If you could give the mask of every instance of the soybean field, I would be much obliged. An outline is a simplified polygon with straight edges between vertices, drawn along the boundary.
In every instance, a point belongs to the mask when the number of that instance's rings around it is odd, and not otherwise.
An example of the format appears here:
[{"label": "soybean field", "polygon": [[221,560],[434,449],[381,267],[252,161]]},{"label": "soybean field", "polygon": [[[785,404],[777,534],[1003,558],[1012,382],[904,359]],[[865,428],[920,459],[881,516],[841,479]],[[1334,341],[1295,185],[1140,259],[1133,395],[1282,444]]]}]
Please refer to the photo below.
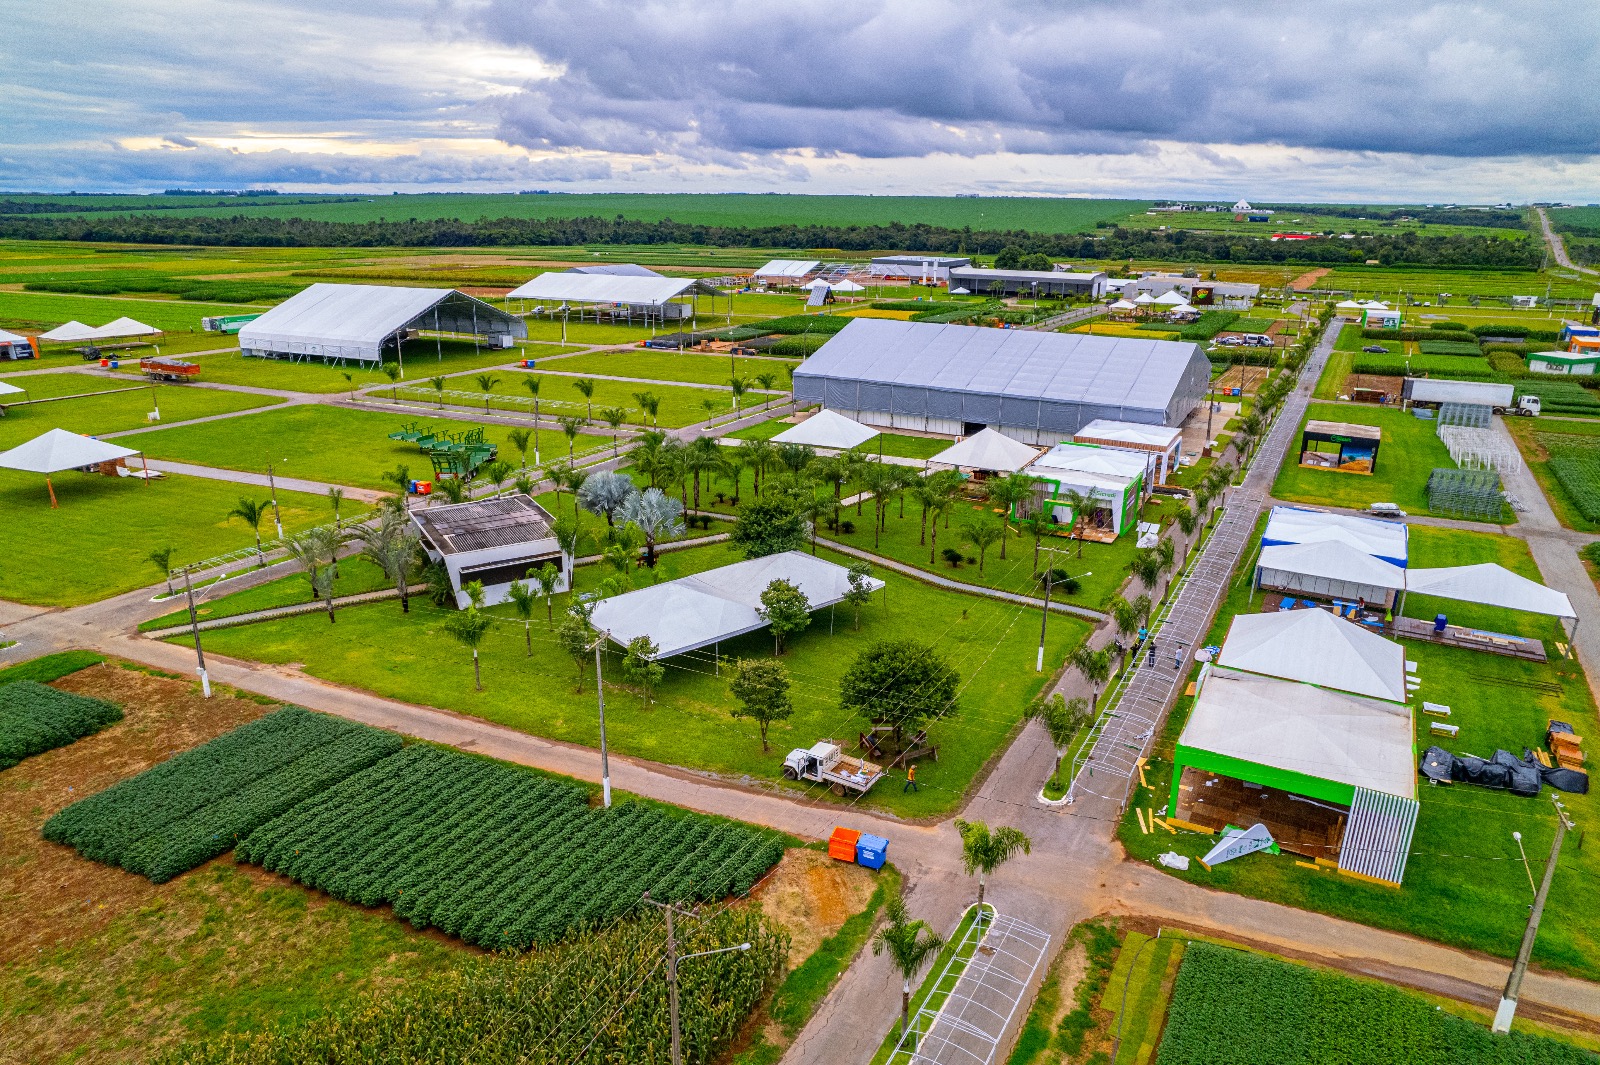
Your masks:
[{"label": "soybean field", "polygon": [[61,691],[31,680],[20,680],[0,687],[0,771],[15,766],[24,758],[64,746],[123,719],[122,709],[109,702]]}]

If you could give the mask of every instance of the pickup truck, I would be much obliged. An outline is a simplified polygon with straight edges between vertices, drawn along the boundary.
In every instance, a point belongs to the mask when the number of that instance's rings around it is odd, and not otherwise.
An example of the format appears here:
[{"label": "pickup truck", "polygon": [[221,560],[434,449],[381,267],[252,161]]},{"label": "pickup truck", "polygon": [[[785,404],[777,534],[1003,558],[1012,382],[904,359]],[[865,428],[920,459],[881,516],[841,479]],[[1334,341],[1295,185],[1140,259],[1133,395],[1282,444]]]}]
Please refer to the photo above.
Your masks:
[{"label": "pickup truck", "polygon": [[831,740],[822,740],[809,749],[797,748],[791,751],[784,761],[783,774],[787,779],[814,781],[827,784],[837,796],[848,793],[865,794],[884,774],[881,766],[864,760],[845,756],[837,743]]}]

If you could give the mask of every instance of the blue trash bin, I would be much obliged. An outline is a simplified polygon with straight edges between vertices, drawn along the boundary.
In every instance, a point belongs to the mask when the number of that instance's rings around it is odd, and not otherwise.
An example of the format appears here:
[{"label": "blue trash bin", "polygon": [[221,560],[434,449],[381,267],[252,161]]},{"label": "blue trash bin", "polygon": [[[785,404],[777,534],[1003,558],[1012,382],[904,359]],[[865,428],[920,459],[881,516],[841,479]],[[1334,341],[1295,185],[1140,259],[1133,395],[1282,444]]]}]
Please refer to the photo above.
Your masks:
[{"label": "blue trash bin", "polygon": [[1447,619],[1446,614],[1437,614],[1434,620],[1433,632],[1442,634],[1445,630],[1447,625]]},{"label": "blue trash bin", "polygon": [[886,861],[886,853],[888,842],[886,838],[863,834],[858,841],[856,847],[856,859],[858,864],[871,869],[880,869]]}]

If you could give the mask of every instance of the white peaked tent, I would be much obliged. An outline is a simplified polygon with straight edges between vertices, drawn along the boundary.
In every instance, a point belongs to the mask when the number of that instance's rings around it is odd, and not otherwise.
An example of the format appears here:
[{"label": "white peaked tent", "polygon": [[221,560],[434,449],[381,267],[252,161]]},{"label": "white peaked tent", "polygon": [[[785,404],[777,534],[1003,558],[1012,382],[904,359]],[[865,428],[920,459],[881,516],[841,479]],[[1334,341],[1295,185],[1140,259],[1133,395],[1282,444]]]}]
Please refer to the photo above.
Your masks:
[{"label": "white peaked tent", "polygon": [[1021,469],[1039,457],[1040,450],[1005,435],[992,428],[985,429],[960,441],[929,459],[929,463],[940,463],[958,467],[1000,472],[1013,472]]},{"label": "white peaked tent", "polygon": [[1125,298],[1119,299],[1110,305],[1110,310],[1126,311],[1138,309],[1138,304]]},{"label": "white peaked tent", "polygon": [[1222,666],[1396,702],[1406,701],[1405,654],[1400,645],[1321,609],[1311,609],[1236,615],[1217,661]]},{"label": "white peaked tent", "polygon": [[8,395],[25,393],[25,389],[0,380],[0,395]]},{"label": "white peaked tent", "polygon": [[865,291],[865,288],[859,284],[846,278],[835,281],[829,284],[833,291],[848,293]]},{"label": "white peaked tent", "polygon": [[1351,300],[1346,300],[1338,302],[1335,306],[1339,310],[1360,310],[1365,309],[1365,305],[1359,301]]},{"label": "white peaked tent", "polygon": [[963,287],[959,287],[950,289],[950,294],[955,295],[965,295],[970,294],[970,290]]},{"label": "white peaked tent", "polygon": [[24,343],[27,341],[27,337],[9,332],[0,328],[0,344]]},{"label": "white peaked tent", "polygon": [[1268,588],[1325,598],[1337,598],[1353,601],[1361,599],[1374,606],[1392,607],[1396,593],[1406,588],[1406,573],[1401,568],[1337,540],[1267,546],[1260,551],[1256,570],[1257,588]]},{"label": "white peaked tent", "polygon": [[158,334],[161,330],[128,317],[121,317],[109,323],[93,330],[94,338],[99,339],[107,339],[128,336],[138,336]]},{"label": "white peaked tent", "polygon": [[1199,312],[1195,307],[1187,303],[1184,303],[1173,307],[1170,313],[1174,315],[1189,314],[1198,314]]},{"label": "white peaked tent", "polygon": [[1567,594],[1521,576],[1493,562],[1466,566],[1408,570],[1406,577],[1407,592],[1571,619],[1577,617]]},{"label": "white peaked tent", "polygon": [[[800,589],[812,611],[841,602],[850,589],[848,568],[796,550],[741,562],[601,600],[592,612],[591,623],[614,643],[624,647],[638,636],[648,636],[658,649],[655,658],[664,658],[711,645],[767,626],[760,613],[762,592],[775,580],[785,580]],[[884,588],[884,581],[867,577],[867,586],[874,591]]]},{"label": "white peaked tent", "polygon": [[1156,297],[1147,292],[1142,292],[1131,301],[1138,306],[1146,306],[1158,302]]},{"label": "white peaked tent", "polygon": [[1159,304],[1173,306],[1185,305],[1188,301],[1184,295],[1175,289],[1154,298],[1153,302]]},{"label": "white peaked tent", "polygon": [[879,434],[879,430],[871,428],[828,409],[824,408],[804,421],[797,424],[772,438],[774,443],[794,443],[831,449],[846,450],[859,446]]},{"label": "white peaked tent", "polygon": [[53,342],[67,342],[90,339],[94,338],[95,332],[94,328],[72,319],[71,321],[39,335],[39,340]]},{"label": "white peaked tent", "polygon": [[56,428],[12,449],[0,453],[0,468],[45,474],[52,508],[58,506],[50,476],[64,470],[79,469],[138,455],[137,451]]}]

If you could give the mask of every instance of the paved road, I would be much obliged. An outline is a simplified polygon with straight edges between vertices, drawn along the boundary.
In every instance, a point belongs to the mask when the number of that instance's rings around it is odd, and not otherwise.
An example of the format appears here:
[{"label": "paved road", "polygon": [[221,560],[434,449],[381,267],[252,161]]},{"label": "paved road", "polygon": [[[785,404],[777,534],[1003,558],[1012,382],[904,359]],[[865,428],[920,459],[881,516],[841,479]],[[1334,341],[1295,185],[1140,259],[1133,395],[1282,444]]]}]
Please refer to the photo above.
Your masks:
[{"label": "paved road", "polygon": [[1588,274],[1600,274],[1597,270],[1578,266],[1571,261],[1562,238],[1555,230],[1548,216],[1546,208],[1536,208],[1540,221],[1544,239],[1550,249],[1553,257],[1560,266]]}]

